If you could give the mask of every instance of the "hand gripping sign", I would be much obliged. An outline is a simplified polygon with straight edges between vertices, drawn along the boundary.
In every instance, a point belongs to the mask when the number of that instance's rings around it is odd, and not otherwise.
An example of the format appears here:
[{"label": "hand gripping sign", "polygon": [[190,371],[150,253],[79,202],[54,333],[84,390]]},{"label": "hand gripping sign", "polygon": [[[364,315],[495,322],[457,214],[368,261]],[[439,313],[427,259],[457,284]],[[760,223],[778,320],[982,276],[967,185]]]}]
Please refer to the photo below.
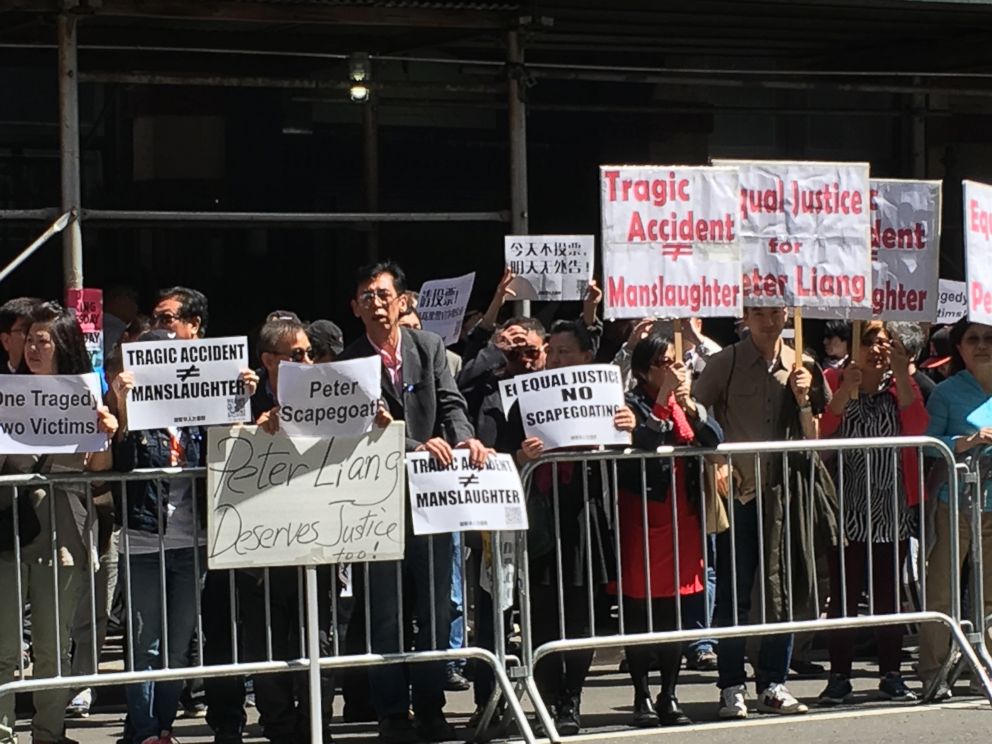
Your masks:
[{"label": "hand gripping sign", "polygon": [[605,315],[607,319],[642,317],[649,315],[678,318],[693,316],[740,316],[742,307],[740,250],[737,243],[738,179],[735,169],[680,166],[600,166],[605,292]]},{"label": "hand gripping sign", "polygon": [[405,425],[396,421],[389,426],[358,437],[338,437],[327,439],[292,439],[281,434],[269,435],[256,427],[212,428],[208,431],[207,482],[208,486],[208,560],[210,569],[398,560],[403,558],[405,533],[404,476]]},{"label": "hand gripping sign", "polygon": [[745,306],[855,308],[871,309],[871,277],[869,167],[867,163],[838,163],[716,160],[713,165],[738,168],[740,176],[739,213],[743,279],[743,300]]},{"label": "hand gripping sign", "polygon": [[450,466],[443,466],[428,453],[408,453],[406,457],[413,530],[417,535],[470,531],[520,530],[528,527],[524,492],[517,468],[510,454],[491,455],[482,468],[473,468],[469,462],[468,450],[456,449]]},{"label": "hand gripping sign", "polygon": [[966,279],[968,299],[968,317],[971,322],[992,325],[992,186],[971,181],[963,181],[964,209],[964,238],[966,262]]}]

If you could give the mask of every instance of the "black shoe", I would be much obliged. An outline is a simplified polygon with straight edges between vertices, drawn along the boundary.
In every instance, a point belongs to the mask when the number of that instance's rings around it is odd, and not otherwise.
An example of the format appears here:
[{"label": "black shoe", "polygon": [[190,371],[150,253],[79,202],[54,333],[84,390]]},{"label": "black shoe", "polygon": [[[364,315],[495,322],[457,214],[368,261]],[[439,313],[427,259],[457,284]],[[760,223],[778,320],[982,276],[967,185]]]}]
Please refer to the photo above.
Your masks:
[{"label": "black shoe", "polygon": [[790,664],[790,669],[799,677],[813,677],[822,676],[826,671],[825,667],[819,664],[813,663],[808,661],[793,659]]},{"label": "black shoe", "polygon": [[646,698],[639,698],[634,700],[633,723],[634,726],[640,728],[648,728],[657,727],[660,723],[658,715],[652,705],[650,700]]},{"label": "black shoe", "polygon": [[216,733],[213,740],[213,744],[243,744],[243,736],[239,733]]},{"label": "black shoe", "polygon": [[579,695],[565,695],[559,701],[555,715],[555,728],[560,736],[573,736],[578,734],[581,728],[580,711],[580,699]]},{"label": "black shoe", "polygon": [[822,707],[828,707],[842,705],[849,699],[853,692],[852,684],[846,675],[838,674],[831,674],[826,687],[820,694],[817,700],[817,704]]},{"label": "black shoe", "polygon": [[690,725],[693,723],[680,707],[677,697],[670,697],[663,695],[659,695],[655,704],[655,709],[662,726],[685,726]]},{"label": "black shoe", "polygon": [[406,713],[381,719],[378,724],[378,739],[381,744],[416,744],[420,739]]},{"label": "black shoe", "polygon": [[471,686],[469,682],[456,667],[448,667],[444,687],[446,691],[456,692],[469,690]]},{"label": "black shoe", "polygon": [[432,742],[441,742],[457,740],[458,738],[453,728],[441,712],[416,716],[414,726],[415,730],[421,741]]}]

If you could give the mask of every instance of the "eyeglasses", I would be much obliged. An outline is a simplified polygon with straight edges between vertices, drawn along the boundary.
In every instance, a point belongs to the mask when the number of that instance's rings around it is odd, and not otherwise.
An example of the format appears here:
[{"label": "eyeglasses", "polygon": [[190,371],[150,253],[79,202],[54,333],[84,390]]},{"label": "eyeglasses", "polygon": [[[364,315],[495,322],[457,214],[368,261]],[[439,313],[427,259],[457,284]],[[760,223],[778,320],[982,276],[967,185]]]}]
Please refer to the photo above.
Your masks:
[{"label": "eyeglasses", "polygon": [[399,296],[389,290],[383,289],[374,291],[370,290],[361,293],[358,297],[359,303],[365,306],[371,306],[377,299],[387,306]]},{"label": "eyeglasses", "polygon": [[652,362],[651,366],[656,368],[669,367],[675,364],[675,359],[671,358],[663,357],[656,360]]},{"label": "eyeglasses", "polygon": [[531,360],[535,360],[539,358],[543,347],[529,346],[518,346],[510,348],[510,354]]},{"label": "eyeglasses", "polygon": [[295,348],[288,352],[272,352],[280,356],[289,357],[294,362],[301,363],[306,357],[312,361],[315,357],[315,354],[313,348],[308,348],[304,349],[300,348]]},{"label": "eyeglasses", "polygon": [[154,327],[160,327],[171,326],[182,320],[181,316],[166,312],[156,315],[151,318],[151,325]]}]

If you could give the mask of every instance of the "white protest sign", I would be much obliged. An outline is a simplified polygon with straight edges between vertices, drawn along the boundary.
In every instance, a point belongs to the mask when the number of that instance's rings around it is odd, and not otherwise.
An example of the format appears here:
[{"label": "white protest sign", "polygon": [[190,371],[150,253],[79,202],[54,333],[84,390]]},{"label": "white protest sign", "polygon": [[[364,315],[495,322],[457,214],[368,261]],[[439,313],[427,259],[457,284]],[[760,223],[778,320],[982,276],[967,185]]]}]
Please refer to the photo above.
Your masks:
[{"label": "white protest sign", "polygon": [[746,306],[784,306],[810,308],[871,308],[871,229],[869,167],[868,163],[838,163],[716,160],[713,165],[738,167],[740,175],[740,239],[743,269],[743,299]]},{"label": "white protest sign", "polygon": [[96,373],[80,375],[0,375],[0,454],[56,454],[104,451],[108,445],[107,434],[99,432],[97,408],[102,402],[100,381]]},{"label": "white protest sign", "polygon": [[968,311],[967,300],[967,283],[944,279],[939,279],[939,298],[938,311],[936,324],[952,324],[965,317]]},{"label": "white protest sign", "polygon": [[508,416],[511,408],[518,395],[518,389],[515,379],[502,380],[498,383],[502,409],[505,416]]},{"label": "white protest sign", "polygon": [[568,367],[517,376],[518,397],[525,435],[529,437],[539,437],[544,443],[546,449],[582,445],[598,445],[631,444],[630,433],[618,431],[613,424],[613,417],[617,410],[624,405],[624,391],[619,368],[609,363]]},{"label": "white protest sign", "polygon": [[135,386],[126,398],[129,430],[138,430],[197,425],[204,426],[248,421],[250,412],[248,392],[240,378],[240,371],[248,367],[246,337],[228,337],[219,339],[135,342],[122,345],[124,369],[133,372]]},{"label": "white protest sign", "polygon": [[382,364],[379,356],[312,365],[282,361],[279,367],[277,396],[280,406],[279,417],[281,429],[287,436],[325,438],[337,436],[354,436],[370,432],[379,406]]},{"label": "white protest sign", "polygon": [[735,169],[679,166],[600,166],[605,313],[607,319],[641,317],[738,316],[742,314],[741,255],[737,241],[738,177]]},{"label": "white protest sign", "polygon": [[970,321],[992,326],[992,186],[971,181],[963,181],[965,263],[966,267],[966,282],[968,289],[968,317]]},{"label": "white protest sign", "polygon": [[428,281],[423,284],[418,295],[417,313],[420,318],[424,330],[436,333],[444,339],[445,345],[451,345],[459,340],[463,318],[469,301],[474,283],[475,273],[473,272],[459,277]]},{"label": "white protest sign", "polygon": [[516,300],[567,301],[583,299],[593,272],[595,243],[593,235],[553,235],[531,236],[507,235],[504,239],[505,264],[516,276],[511,287],[516,293]]},{"label": "white protest sign", "polygon": [[527,528],[527,517],[524,490],[513,457],[507,454],[492,455],[480,470],[469,465],[468,450],[454,450],[453,463],[449,466],[443,466],[428,453],[412,453],[405,456],[409,486],[413,532],[418,535],[471,531],[523,530]]},{"label": "white protest sign", "polygon": [[208,489],[208,562],[211,569],[401,560],[404,552],[405,478],[404,464],[405,430],[403,422],[393,422],[389,427],[358,437],[338,437],[330,440],[292,439],[281,434],[269,435],[256,427],[211,428],[208,433],[207,479]]}]

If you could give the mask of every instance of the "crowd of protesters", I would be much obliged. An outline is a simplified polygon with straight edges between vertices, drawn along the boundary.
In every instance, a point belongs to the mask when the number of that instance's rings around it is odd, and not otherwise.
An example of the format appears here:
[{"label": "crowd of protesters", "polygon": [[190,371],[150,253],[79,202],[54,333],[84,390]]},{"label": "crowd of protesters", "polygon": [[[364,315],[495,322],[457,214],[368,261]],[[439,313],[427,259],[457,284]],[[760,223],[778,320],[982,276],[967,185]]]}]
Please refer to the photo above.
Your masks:
[{"label": "crowd of protesters", "polygon": [[[604,324],[596,317],[602,291],[592,281],[577,317],[550,321],[510,314],[512,273],[502,275],[488,309],[467,315],[461,340],[447,350],[439,336],[424,331],[401,267],[387,261],[360,270],[350,305],[365,331],[347,345],[339,326],[327,319],[304,323],[293,311],[273,310],[251,334],[258,366],[240,373],[251,396],[251,419],[269,434],[278,430],[278,374],[281,361],[316,364],[378,355],[382,361],[382,399],[376,425],[405,421],[407,451],[425,451],[444,464],[462,447],[479,466],[495,451],[512,455],[520,467],[533,467],[528,496],[528,573],[532,644],[604,633],[617,609],[624,634],[856,615],[867,590],[873,614],[900,612],[905,558],[914,540],[928,529],[927,610],[950,612],[952,532],[958,529],[962,564],[973,534],[966,514],[951,524],[947,479],[938,456],[919,462],[916,449],[853,449],[833,457],[772,453],[737,460],[662,458],[621,462],[612,474],[596,461],[541,463],[545,442],[525,434],[518,402],[504,409],[499,384],[519,375],[606,360],[621,368],[627,396],[612,425],[631,434],[633,449],[826,438],[858,439],[929,434],[963,458],[992,443],[992,327],[964,321],[930,334],[920,324],[830,321],[824,329],[822,351],[794,350],[788,341],[789,315],[785,308],[746,308],[736,340],[721,349],[696,318],[680,325],[684,356],[678,357],[675,324],[650,318]],[[11,680],[20,666],[28,606],[34,676],[93,674],[104,641],[116,587],[126,581],[133,670],[188,666],[197,647],[207,665],[243,661],[295,658],[300,647],[300,592],[295,569],[207,571],[203,550],[206,501],[190,478],[128,482],[124,493],[79,486],[31,489],[17,516],[21,542],[15,563],[11,489],[0,490],[0,593],[9,598],[19,585],[23,600],[0,602],[0,681]],[[494,548],[490,534],[417,536],[408,528],[403,562],[352,565],[350,621],[331,629],[330,605],[341,597],[341,573],[322,573],[320,623],[346,652],[389,653],[462,646],[469,624],[472,644],[494,649],[493,605],[486,579]],[[194,288],[163,289],[143,318],[134,292],[114,288],[105,295],[106,397],[98,421],[113,446],[94,455],[0,456],[1,474],[99,471],[204,466],[206,431],[197,426],[131,432],[126,411],[134,376],[123,370],[121,347],[132,341],[194,340],[208,334],[208,299]],[[786,686],[800,639],[788,634],[761,635],[751,647],[745,633],[733,639],[627,646],[624,659],[633,691],[633,726],[690,724],[676,694],[681,666],[717,672],[719,717],[744,719],[749,713],[746,661],[754,668],[758,712],[785,715],[808,711]],[[476,724],[495,684],[491,670],[451,662],[378,666],[340,678],[351,720],[374,720],[384,744],[456,739],[444,713],[445,691],[475,687]],[[92,369],[75,315],[52,302],[17,297],[0,306],[1,374],[82,374]],[[253,692],[265,738],[283,744],[309,740],[308,685],[295,674],[255,675]],[[533,676],[560,735],[580,732],[582,691],[593,660],[592,650],[571,650],[539,660]],[[180,681],[129,684],[124,744],[170,744],[184,686]],[[245,679],[223,676],[205,680],[205,712],[218,744],[241,743],[245,725]],[[68,744],[66,714],[86,715],[93,692],[35,692],[31,736],[35,744]],[[918,697],[902,676],[903,625],[877,627],[878,696],[907,702]],[[840,705],[852,696],[853,630],[828,633],[829,677],[817,705]],[[934,623],[922,626],[918,672],[924,684],[936,679],[951,648],[947,628]],[[992,607],[992,482],[986,477],[981,498],[986,614]],[[13,695],[0,697],[0,744],[16,743]],[[660,671],[659,693],[652,695],[651,674]],[[202,586],[202,623],[194,599]]]}]

